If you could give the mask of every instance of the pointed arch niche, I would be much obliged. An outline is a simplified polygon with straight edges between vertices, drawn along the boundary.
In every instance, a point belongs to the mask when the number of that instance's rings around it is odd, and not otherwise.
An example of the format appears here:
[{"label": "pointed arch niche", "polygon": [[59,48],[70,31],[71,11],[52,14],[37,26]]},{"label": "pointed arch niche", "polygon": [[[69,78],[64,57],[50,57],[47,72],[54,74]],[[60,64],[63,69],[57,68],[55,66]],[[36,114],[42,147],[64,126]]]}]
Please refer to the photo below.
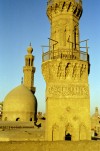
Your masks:
[{"label": "pointed arch niche", "polygon": [[81,123],[79,132],[80,140],[86,140],[87,137],[86,132],[86,127],[83,123],[82,125]]},{"label": "pointed arch niche", "polygon": [[71,124],[69,122],[65,127],[65,140],[67,141],[71,141],[72,139],[72,130],[73,128]]},{"label": "pointed arch niche", "polygon": [[59,140],[59,126],[55,123],[52,127],[52,141],[56,141]]}]

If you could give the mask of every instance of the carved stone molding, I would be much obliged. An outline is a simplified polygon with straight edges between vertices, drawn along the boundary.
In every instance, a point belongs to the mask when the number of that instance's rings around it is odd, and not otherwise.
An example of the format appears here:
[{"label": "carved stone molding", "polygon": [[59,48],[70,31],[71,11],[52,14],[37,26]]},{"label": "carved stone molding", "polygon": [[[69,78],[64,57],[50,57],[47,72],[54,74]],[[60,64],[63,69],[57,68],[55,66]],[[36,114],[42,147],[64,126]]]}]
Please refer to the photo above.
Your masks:
[{"label": "carved stone molding", "polygon": [[76,15],[76,17],[80,18],[82,14],[82,3],[81,3],[74,1],[73,2],[69,1],[56,1],[56,3],[52,1],[50,1],[49,3],[48,1],[47,14],[50,20],[51,18],[52,20],[52,12],[53,14],[56,13],[54,14],[65,11],[67,12],[71,10],[72,10],[74,15]]},{"label": "carved stone molding", "polygon": [[47,95],[48,97],[61,98],[89,98],[89,90],[88,86],[84,85],[74,84],[66,84],[68,85],[60,84],[62,85],[58,84],[52,84],[48,86],[47,89]]},{"label": "carved stone molding", "polygon": [[49,62],[42,65],[42,72],[46,81],[60,80],[69,81],[83,81],[87,82],[88,80],[88,65],[85,61],[85,63],[81,61],[77,62],[73,61],[74,62],[68,61],[58,61],[54,62]]}]

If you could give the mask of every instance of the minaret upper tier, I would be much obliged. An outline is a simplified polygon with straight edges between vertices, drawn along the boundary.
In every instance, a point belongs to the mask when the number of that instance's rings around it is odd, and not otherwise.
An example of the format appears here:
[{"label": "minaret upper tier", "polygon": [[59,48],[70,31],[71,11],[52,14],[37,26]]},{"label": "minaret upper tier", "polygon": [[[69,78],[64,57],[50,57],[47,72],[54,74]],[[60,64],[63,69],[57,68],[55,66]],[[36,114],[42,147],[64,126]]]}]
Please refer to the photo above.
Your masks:
[{"label": "minaret upper tier", "polygon": [[48,0],[47,5],[47,14],[50,20],[52,20],[52,16],[53,18],[52,13],[54,11],[56,16],[57,15],[61,12],[64,13],[66,12],[67,13],[71,12],[69,13],[71,13],[78,18],[80,18],[82,13],[82,0]]},{"label": "minaret upper tier", "polygon": [[25,66],[23,67],[24,77],[24,85],[30,90],[34,93],[35,93],[34,80],[35,67],[34,66],[34,56],[32,55],[33,49],[31,45],[30,43],[30,45],[27,49],[27,53],[28,53],[25,57]]},{"label": "minaret upper tier", "polygon": [[[74,51],[74,50],[79,52],[80,48],[79,30],[79,20],[82,14],[82,1],[80,0],[48,0],[47,7],[47,15],[50,21],[51,27],[50,44],[50,50],[56,51],[57,49],[57,53],[59,51],[61,52],[62,50],[64,54],[64,51],[68,51],[70,52]],[[77,54],[77,57],[79,57],[79,54]]]}]

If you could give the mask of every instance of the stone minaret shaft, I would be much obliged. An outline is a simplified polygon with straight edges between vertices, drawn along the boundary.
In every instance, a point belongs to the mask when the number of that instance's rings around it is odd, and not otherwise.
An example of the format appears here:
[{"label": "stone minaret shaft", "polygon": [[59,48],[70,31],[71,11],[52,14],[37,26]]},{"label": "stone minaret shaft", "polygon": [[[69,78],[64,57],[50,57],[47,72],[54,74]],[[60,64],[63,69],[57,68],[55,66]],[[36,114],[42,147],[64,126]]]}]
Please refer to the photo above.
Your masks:
[{"label": "stone minaret shaft", "polygon": [[24,77],[24,83],[23,84],[30,90],[34,93],[35,93],[34,81],[34,77],[35,69],[33,62],[34,62],[34,56],[32,55],[33,49],[31,46],[31,43],[27,50],[28,53],[25,57],[25,66],[23,67]]},{"label": "stone minaret shaft", "polygon": [[51,34],[50,39],[51,37],[50,44],[50,50],[54,50],[54,54],[53,55],[55,56],[62,53],[63,51],[63,55],[67,51],[68,51],[70,55],[70,53],[74,53],[74,57],[77,56],[75,57],[79,58],[80,43],[79,38],[79,20],[82,14],[82,4],[80,0],[78,3],[74,0],[68,1],[70,0],[63,1],[65,0],[51,0],[48,2],[47,9],[47,15],[50,21],[51,25]]},{"label": "stone minaret shaft", "polygon": [[45,139],[50,141],[57,140],[90,140],[91,136],[90,129],[91,129],[90,118],[90,103],[89,86],[88,82],[89,66],[89,59],[87,41],[86,42],[85,50],[82,52],[80,44],[81,43],[79,35],[79,21],[82,14],[82,0],[48,0],[47,7],[47,15],[49,19],[51,27],[51,31],[49,45],[49,51],[44,53],[43,51],[42,60],[42,71],[44,78],[46,82],[46,126]]}]

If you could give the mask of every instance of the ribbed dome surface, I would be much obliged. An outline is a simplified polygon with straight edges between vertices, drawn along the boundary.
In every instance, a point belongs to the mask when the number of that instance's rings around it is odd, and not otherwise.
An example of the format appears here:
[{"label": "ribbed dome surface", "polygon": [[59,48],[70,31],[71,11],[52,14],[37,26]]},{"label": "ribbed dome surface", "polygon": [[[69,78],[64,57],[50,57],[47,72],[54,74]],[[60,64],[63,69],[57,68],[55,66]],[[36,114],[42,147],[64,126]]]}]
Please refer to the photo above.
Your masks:
[{"label": "ribbed dome surface", "polygon": [[[30,117],[31,118],[35,117],[33,116],[35,112],[35,101],[36,101],[34,96],[30,90],[23,85],[21,85],[15,88],[5,97],[3,105],[3,119],[5,115],[8,119],[11,119],[12,116],[12,120],[17,118],[18,116],[21,119],[23,119],[22,122],[25,118],[27,121],[27,117],[29,121]],[[10,118],[8,117],[11,116]]]}]

